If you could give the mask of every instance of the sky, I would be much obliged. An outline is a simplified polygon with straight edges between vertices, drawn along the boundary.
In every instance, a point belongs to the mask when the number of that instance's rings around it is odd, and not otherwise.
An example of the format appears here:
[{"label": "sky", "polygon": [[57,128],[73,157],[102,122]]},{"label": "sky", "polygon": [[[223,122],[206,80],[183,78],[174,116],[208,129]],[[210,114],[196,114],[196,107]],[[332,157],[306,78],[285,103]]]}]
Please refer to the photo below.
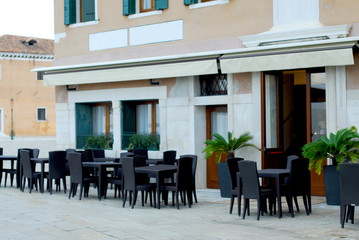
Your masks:
[{"label": "sky", "polygon": [[0,0],[0,35],[6,34],[24,36],[41,38],[54,39],[54,0]]}]

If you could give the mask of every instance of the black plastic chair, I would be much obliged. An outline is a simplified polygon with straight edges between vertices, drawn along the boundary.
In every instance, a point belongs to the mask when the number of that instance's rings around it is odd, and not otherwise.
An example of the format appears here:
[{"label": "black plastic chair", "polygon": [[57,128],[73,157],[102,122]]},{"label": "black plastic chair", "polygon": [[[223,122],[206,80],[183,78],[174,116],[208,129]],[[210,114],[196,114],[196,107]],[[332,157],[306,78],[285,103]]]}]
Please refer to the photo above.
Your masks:
[{"label": "black plastic chair", "polygon": [[[164,151],[163,154],[163,159],[162,164],[171,165],[175,165],[176,163],[176,151],[172,150],[168,150],[170,151]],[[165,174],[164,178],[170,178],[173,184],[174,180],[174,175],[172,174]]]},{"label": "black plastic chair", "polygon": [[[80,184],[80,191],[79,200],[81,200],[82,193],[84,188],[84,197],[88,197],[88,195],[89,187],[90,183],[98,184],[98,178],[99,177],[86,175],[87,174],[83,171],[82,160],[84,158],[82,154],[77,152],[75,153],[69,153],[68,156],[68,161],[70,169],[70,183],[71,183],[69,195],[69,200],[72,194],[72,198],[76,195],[78,184]],[[85,156],[89,153],[84,152]],[[96,189],[99,191],[99,188]]]},{"label": "black plastic chair", "polygon": [[291,198],[293,198],[296,205],[297,212],[299,212],[299,207],[297,199],[298,196],[302,196],[305,209],[308,216],[311,211],[311,192],[310,171],[308,170],[309,164],[309,160],[305,158],[295,158],[291,160],[290,169],[290,181],[281,186],[282,188],[281,192],[286,196],[287,201],[289,209],[294,217],[294,210],[289,208],[293,207],[292,200]]},{"label": "black plastic chair", "polygon": [[94,159],[97,158],[105,158],[105,150],[103,149],[94,149],[92,150]]},{"label": "black plastic chair", "polygon": [[[21,162],[23,170],[22,179],[21,178],[22,186],[21,190],[24,191],[25,187],[26,179],[28,179],[29,187],[29,193],[31,193],[34,183],[36,187],[36,190],[38,190],[37,185],[37,180],[40,181],[41,175],[41,173],[39,172],[35,172],[34,165],[32,164],[31,163],[30,159],[32,152],[27,150],[21,150],[20,153]],[[32,181],[36,180],[35,181],[35,182]]]},{"label": "black plastic chair", "polygon": [[179,193],[182,192],[184,193],[184,205],[186,205],[186,196],[187,194],[188,204],[190,208],[192,204],[191,194],[192,188],[192,158],[190,157],[183,157],[178,160],[178,168],[176,176],[176,179],[175,183],[163,183],[160,187],[160,189],[165,196],[165,201],[167,205],[168,203],[168,196],[167,196],[169,191],[172,192],[172,203],[173,207],[176,200],[177,209],[179,209]]},{"label": "black plastic chair", "polygon": [[[260,212],[262,215],[265,208],[266,203],[266,199],[269,199],[270,211],[270,215],[272,215],[272,207],[275,202],[276,195],[274,190],[269,188],[262,188],[259,183],[257,168],[256,162],[247,160],[243,160],[238,162],[239,170],[240,168],[240,176],[243,189],[242,191],[244,200],[243,215],[243,219],[245,219],[246,212],[249,207],[249,199],[257,199],[257,220],[261,219],[260,218]],[[249,216],[249,210],[248,213]]]},{"label": "black plastic chair", "polygon": [[[25,150],[30,152],[30,159],[34,157],[34,150],[30,148],[20,148],[19,150],[18,148],[17,161],[16,166],[16,170],[14,170],[15,175],[16,173],[17,186],[21,191],[22,189],[22,179],[23,169],[21,157],[21,153],[20,155],[21,150]],[[36,163],[30,161],[33,169],[35,170],[36,164]],[[12,185],[12,181],[11,179],[11,183]],[[11,178],[11,175],[10,176]]]},{"label": "black plastic chair", "polygon": [[148,159],[148,150],[146,149],[133,149],[132,152],[135,156],[136,155],[145,156],[145,159]]},{"label": "black plastic chair", "polygon": [[184,158],[187,157],[192,158],[192,194],[195,200],[195,203],[198,203],[197,199],[196,190],[196,176],[197,160],[198,159],[197,155],[181,155],[180,158]]},{"label": "black plastic chair", "polygon": [[176,163],[176,151],[174,150],[170,150],[168,151],[164,151],[163,154],[163,160],[162,164],[173,165],[177,164]]},{"label": "black plastic chair", "polygon": [[346,213],[351,219],[352,225],[354,222],[354,214],[355,206],[359,206],[359,183],[358,179],[359,173],[359,164],[355,163],[343,163],[339,165],[340,187],[340,219],[341,227],[344,228],[345,218],[346,220]]},{"label": "black plastic chair", "polygon": [[145,157],[143,156],[137,159],[134,157],[124,157],[122,160],[122,168],[124,179],[124,189],[123,206],[124,208],[127,199],[127,195],[129,192],[129,203],[133,209],[137,199],[137,195],[138,191],[141,191],[142,202],[142,206],[144,206],[144,192],[150,192],[150,204],[152,207],[152,197],[151,192],[154,197],[154,201],[156,204],[156,189],[154,185],[149,183],[143,183],[143,178],[141,175],[135,174],[135,169],[138,165],[142,164],[142,159],[146,161]]},{"label": "black plastic chair", "polygon": [[232,213],[234,202],[235,197],[238,197],[238,215],[240,215],[241,200],[241,196],[238,196],[238,192],[237,179],[237,172],[239,171],[238,162],[245,159],[241,158],[230,158],[228,159],[227,160],[227,167],[230,178],[231,192],[230,211],[229,212],[231,215]]},{"label": "black plastic chair", "polygon": [[60,181],[62,178],[64,190],[64,193],[66,193],[66,155],[67,155],[66,151],[52,151],[50,152],[49,153],[49,171],[47,175],[48,183],[48,189],[51,195],[52,193],[52,181],[55,180],[56,186],[56,191],[60,191]]}]

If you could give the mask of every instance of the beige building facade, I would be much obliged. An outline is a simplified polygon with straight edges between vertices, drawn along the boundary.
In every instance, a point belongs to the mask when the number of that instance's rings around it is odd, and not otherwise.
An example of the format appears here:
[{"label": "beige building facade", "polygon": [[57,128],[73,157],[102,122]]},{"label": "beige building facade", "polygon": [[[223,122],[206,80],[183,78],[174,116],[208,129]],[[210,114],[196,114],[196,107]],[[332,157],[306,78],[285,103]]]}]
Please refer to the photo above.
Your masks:
[{"label": "beige building facade", "polygon": [[73,147],[82,148],[85,136],[105,134],[113,136],[113,149],[107,152],[117,156],[126,149],[129,135],[143,133],[154,133],[160,136],[159,151],[150,151],[150,157],[160,157],[163,151],[174,149],[179,154],[195,154],[199,155],[197,177],[198,187],[216,187],[212,180],[211,163],[203,158],[204,141],[217,132],[224,134],[232,130],[236,136],[248,130],[261,150],[245,149],[236,155],[258,162],[259,168],[283,167],[285,155],[300,154],[301,146],[321,136],[345,127],[359,126],[357,66],[357,45],[359,38],[359,28],[358,1],[349,0],[344,4],[339,0],[165,0],[146,1],[126,0],[94,0],[85,2],[78,0],[55,0],[55,66],[34,70],[46,86],[56,86],[56,122],[57,143],[59,148]]},{"label": "beige building facade", "polygon": [[31,72],[32,69],[40,67],[48,67],[52,66],[53,57],[53,40],[32,38],[28,37],[8,35],[4,35],[0,37],[0,138],[3,140],[12,140],[24,137],[53,137],[56,135],[55,90],[54,86],[44,86],[42,82],[37,80],[36,72]]}]

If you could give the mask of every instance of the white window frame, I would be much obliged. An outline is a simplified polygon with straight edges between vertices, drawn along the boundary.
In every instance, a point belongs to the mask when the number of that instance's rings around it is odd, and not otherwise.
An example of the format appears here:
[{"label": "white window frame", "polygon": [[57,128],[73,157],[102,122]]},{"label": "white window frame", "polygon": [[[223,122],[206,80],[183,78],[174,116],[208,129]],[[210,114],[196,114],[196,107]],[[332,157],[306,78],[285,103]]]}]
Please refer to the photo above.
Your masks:
[{"label": "white window frame", "polygon": [[[46,122],[47,120],[47,108],[45,107],[37,107],[36,112],[36,118],[37,122]],[[45,120],[40,120],[39,117],[38,113],[39,109],[44,109],[45,111]]]},{"label": "white window frame", "polygon": [[86,26],[93,25],[95,25],[99,23],[98,18],[98,0],[94,0],[95,4],[95,20],[86,22],[80,22],[80,0],[76,0],[76,23],[72,24],[70,24],[70,28],[74,28]]},{"label": "white window frame", "polygon": [[0,80],[2,80],[2,67],[0,63]]},{"label": "white window frame", "polygon": [[230,0],[215,0],[207,2],[203,2],[202,4],[201,0],[198,0],[200,1],[196,4],[193,4],[189,5],[189,9],[194,9],[213,6],[219,5],[228,4]]}]

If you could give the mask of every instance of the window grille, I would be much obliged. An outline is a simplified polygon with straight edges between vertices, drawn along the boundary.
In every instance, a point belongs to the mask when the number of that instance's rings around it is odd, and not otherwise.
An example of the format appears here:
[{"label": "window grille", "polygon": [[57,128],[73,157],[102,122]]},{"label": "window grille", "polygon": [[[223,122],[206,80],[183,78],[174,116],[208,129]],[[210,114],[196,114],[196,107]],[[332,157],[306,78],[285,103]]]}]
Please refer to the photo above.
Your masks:
[{"label": "window grille", "polygon": [[228,86],[227,79],[227,75],[225,74],[218,74],[216,75],[208,75],[200,76],[200,82],[201,96],[226,95],[227,95],[227,84]]}]

